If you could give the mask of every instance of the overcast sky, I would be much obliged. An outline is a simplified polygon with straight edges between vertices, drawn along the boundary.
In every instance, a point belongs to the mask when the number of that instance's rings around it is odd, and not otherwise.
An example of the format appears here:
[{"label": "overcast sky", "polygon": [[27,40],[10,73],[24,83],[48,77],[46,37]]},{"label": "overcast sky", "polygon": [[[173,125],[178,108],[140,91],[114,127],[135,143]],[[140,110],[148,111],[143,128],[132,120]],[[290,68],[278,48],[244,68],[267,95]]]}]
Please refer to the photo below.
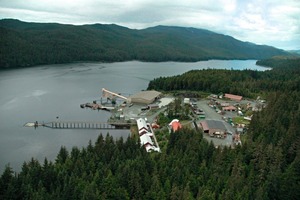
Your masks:
[{"label": "overcast sky", "polygon": [[232,36],[240,40],[252,42],[258,44],[265,44],[288,50],[293,49],[300,49],[300,0],[180,0],[122,0],[118,1],[114,0],[0,0],[0,19],[7,18],[13,18],[30,22],[55,22],[69,24],[85,24],[98,23],[109,24],[113,23],[135,29],[145,28],[160,25],[166,25],[190,27],[201,28]]}]

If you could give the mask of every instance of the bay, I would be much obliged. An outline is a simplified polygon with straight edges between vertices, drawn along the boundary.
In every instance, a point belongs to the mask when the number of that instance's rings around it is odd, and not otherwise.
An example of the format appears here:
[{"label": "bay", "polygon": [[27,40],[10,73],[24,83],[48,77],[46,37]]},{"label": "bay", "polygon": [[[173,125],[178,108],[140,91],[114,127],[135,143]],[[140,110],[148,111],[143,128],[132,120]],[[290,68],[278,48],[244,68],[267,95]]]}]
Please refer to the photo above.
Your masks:
[{"label": "bay", "polygon": [[[8,162],[14,170],[20,171],[23,161],[29,161],[32,157],[42,162],[45,157],[53,162],[61,146],[65,146],[69,150],[76,145],[79,148],[86,147],[90,139],[93,144],[100,133],[99,130],[56,130],[40,127],[36,129],[23,127],[26,122],[42,121],[47,122],[58,120],[75,121],[99,121],[104,122],[110,117],[110,113],[103,111],[95,111],[87,109],[81,109],[78,105],[100,99],[101,95],[101,89],[105,88],[128,96],[147,88],[149,81],[157,77],[178,75],[193,69],[208,69],[206,68],[242,70],[247,69],[262,71],[269,69],[255,65],[256,60],[229,60],[225,61],[221,60],[212,60],[192,63],[173,62],[149,63],[135,61],[114,63],[78,63],[54,65],[47,65],[21,69],[4,70],[0,72],[0,174]],[[116,139],[120,137],[126,138],[129,136],[129,132],[125,130],[114,131],[108,132]],[[108,131],[102,131],[102,134],[106,135]]]}]

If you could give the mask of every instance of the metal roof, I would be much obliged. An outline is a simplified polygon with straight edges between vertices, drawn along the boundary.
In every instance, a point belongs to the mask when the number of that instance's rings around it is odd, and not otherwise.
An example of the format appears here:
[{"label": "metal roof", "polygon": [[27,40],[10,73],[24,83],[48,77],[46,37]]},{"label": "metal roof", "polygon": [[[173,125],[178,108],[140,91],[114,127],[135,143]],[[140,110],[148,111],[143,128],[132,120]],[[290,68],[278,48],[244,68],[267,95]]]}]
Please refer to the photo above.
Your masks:
[{"label": "metal roof", "polygon": [[221,109],[226,110],[236,110],[236,107],[235,107],[231,105],[229,106],[224,107]]},{"label": "metal roof", "polygon": [[141,136],[140,135],[140,139],[141,145],[149,144],[153,145],[153,143],[149,135],[145,134]]},{"label": "metal roof", "polygon": [[201,124],[204,130],[215,129],[226,130],[226,128],[223,122],[224,121],[212,120],[204,120],[206,121],[202,121]]},{"label": "metal roof", "polygon": [[140,99],[148,101],[146,102],[151,102],[160,95],[161,95],[161,93],[157,91],[152,90],[150,91],[142,91],[133,95],[129,97],[131,100],[134,99]]},{"label": "metal roof", "polygon": [[241,101],[243,97],[238,95],[229,94],[225,94],[224,97],[227,98],[238,101]]},{"label": "metal roof", "polygon": [[143,128],[149,129],[147,127],[147,125],[145,119],[141,118],[140,118],[135,121],[137,121],[137,125],[139,130]]}]

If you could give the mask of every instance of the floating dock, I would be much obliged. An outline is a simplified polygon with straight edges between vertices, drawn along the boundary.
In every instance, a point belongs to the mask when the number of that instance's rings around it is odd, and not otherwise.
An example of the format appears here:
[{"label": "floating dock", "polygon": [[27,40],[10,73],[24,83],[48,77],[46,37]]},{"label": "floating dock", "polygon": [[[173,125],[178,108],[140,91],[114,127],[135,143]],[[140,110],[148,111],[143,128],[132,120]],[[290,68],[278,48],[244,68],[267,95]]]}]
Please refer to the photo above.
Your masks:
[{"label": "floating dock", "polygon": [[40,124],[36,122],[29,122],[23,125],[26,127],[34,127],[43,126],[43,124]]}]

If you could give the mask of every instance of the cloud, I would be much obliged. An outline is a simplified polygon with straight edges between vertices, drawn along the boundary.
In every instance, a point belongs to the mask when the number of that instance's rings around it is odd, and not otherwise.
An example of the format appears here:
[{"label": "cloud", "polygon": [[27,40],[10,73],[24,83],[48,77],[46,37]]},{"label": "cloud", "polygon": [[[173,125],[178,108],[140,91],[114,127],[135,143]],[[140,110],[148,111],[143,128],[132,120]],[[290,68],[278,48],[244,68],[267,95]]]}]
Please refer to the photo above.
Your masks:
[{"label": "cloud", "polygon": [[218,0],[214,1],[184,0],[162,0],[158,1],[148,0],[129,0],[123,1],[103,0],[18,0],[0,0],[0,18],[15,18],[26,21],[41,22],[52,22],[76,24],[97,23],[103,23],[108,24],[113,23],[137,29],[160,25],[167,25],[184,26],[200,28],[204,28],[221,33],[227,34],[244,41],[248,41],[261,44],[267,44],[282,48],[295,48],[300,49],[299,36],[300,28],[300,1],[296,0],[251,0],[247,1],[241,0]]}]

